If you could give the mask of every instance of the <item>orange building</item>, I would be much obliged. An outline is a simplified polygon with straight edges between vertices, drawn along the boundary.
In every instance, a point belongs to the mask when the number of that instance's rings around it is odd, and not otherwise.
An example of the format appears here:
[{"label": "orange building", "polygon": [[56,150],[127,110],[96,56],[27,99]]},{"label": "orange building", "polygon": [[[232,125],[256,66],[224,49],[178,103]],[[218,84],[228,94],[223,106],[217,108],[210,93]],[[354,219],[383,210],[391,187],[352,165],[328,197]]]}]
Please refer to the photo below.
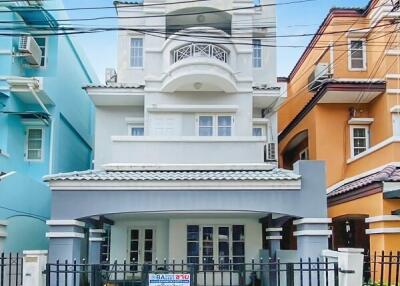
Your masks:
[{"label": "orange building", "polygon": [[398,1],[386,0],[372,0],[365,9],[344,8],[335,8],[331,10],[287,79],[288,98],[281,106],[279,112],[279,154],[281,167],[290,169],[296,160],[325,160],[327,167],[327,185],[329,214],[333,221],[332,247],[336,249],[340,247],[361,247],[372,251],[391,250],[400,250],[400,42]]}]

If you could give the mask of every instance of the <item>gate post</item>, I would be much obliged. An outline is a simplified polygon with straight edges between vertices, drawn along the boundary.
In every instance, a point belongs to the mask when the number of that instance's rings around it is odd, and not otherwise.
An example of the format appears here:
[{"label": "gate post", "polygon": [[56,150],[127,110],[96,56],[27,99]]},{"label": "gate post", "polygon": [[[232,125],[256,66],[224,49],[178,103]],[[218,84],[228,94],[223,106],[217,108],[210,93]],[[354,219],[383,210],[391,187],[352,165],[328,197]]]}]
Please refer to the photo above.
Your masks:
[{"label": "gate post", "polygon": [[50,275],[49,271],[46,271],[46,275],[43,274],[44,271],[47,270],[46,263],[47,265],[47,258],[48,252],[44,250],[40,251],[24,251],[23,254],[23,282],[22,280],[24,286],[46,286],[47,275]]}]

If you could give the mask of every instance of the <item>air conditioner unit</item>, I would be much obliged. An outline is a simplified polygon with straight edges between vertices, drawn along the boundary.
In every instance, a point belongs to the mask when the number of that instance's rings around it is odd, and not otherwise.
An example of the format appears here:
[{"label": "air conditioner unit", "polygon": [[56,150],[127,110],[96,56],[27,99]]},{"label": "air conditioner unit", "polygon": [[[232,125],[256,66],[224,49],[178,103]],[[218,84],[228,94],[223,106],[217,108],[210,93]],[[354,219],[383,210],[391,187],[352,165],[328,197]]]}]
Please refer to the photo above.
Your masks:
[{"label": "air conditioner unit", "polygon": [[42,52],[39,46],[33,37],[25,35],[24,35],[20,37],[19,43],[19,47],[18,49],[20,53],[22,53],[27,63],[31,65],[39,66],[41,62]]},{"label": "air conditioner unit", "polygon": [[264,146],[264,161],[267,162],[273,161],[277,161],[276,154],[276,143],[269,143]]},{"label": "air conditioner unit", "polygon": [[310,91],[316,91],[320,86],[323,80],[327,80],[330,76],[330,69],[329,64],[325,63],[320,63],[316,65],[314,70],[309,77],[308,80],[309,85],[308,86]]},{"label": "air conditioner unit", "polygon": [[115,69],[111,68],[106,68],[105,75],[105,81],[106,85],[108,85],[112,84],[117,83],[117,74]]}]

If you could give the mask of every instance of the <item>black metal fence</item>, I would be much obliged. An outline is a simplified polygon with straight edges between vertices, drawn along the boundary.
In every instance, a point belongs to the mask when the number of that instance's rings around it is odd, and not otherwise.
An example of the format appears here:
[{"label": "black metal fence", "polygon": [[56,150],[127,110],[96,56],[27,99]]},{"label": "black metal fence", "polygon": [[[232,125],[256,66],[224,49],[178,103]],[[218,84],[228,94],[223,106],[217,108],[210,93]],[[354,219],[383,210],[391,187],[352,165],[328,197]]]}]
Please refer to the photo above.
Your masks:
[{"label": "black metal fence", "polygon": [[386,253],[383,251],[379,253],[376,252],[371,255],[367,254],[364,261],[364,286],[400,286],[400,251]]},{"label": "black metal fence", "polygon": [[217,264],[210,263],[204,264],[188,264],[183,261],[179,262],[174,261],[170,262],[164,261],[160,263],[148,264],[130,264],[125,261],[121,263],[95,264],[80,263],[76,261],[71,263],[67,261],[47,264],[45,273],[47,286],[126,286],[149,286],[149,274],[190,274],[190,286],[338,286],[338,275],[339,271],[337,263],[319,259],[313,260],[300,260],[295,263],[285,263],[273,260],[238,264],[231,261]]},{"label": "black metal fence", "polygon": [[14,255],[10,253],[9,254],[1,253],[0,258],[0,286],[21,286],[23,277],[23,258],[18,253]]}]

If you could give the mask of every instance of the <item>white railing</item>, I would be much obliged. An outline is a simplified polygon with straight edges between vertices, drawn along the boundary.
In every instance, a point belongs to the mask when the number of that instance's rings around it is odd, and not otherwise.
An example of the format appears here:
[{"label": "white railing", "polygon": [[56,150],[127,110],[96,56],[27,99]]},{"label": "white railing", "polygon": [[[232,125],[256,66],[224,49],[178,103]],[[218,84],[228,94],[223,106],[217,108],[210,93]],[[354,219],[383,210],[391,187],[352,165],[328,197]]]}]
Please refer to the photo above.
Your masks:
[{"label": "white railing", "polygon": [[223,62],[227,63],[228,59],[228,52],[224,49],[220,47],[213,44],[192,43],[181,47],[173,51],[173,63],[177,62],[190,57],[203,57],[214,58]]}]

